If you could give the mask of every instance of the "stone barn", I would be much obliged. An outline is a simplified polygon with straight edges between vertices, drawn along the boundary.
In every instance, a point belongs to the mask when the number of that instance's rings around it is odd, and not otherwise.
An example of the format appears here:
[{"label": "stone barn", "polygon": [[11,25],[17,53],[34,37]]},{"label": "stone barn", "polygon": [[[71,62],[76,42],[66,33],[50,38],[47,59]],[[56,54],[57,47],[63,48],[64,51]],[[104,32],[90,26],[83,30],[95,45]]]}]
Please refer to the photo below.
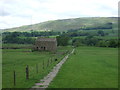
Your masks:
[{"label": "stone barn", "polygon": [[35,50],[42,51],[56,51],[57,49],[57,42],[56,38],[48,38],[42,37],[38,37],[35,43],[35,48],[34,46]]}]

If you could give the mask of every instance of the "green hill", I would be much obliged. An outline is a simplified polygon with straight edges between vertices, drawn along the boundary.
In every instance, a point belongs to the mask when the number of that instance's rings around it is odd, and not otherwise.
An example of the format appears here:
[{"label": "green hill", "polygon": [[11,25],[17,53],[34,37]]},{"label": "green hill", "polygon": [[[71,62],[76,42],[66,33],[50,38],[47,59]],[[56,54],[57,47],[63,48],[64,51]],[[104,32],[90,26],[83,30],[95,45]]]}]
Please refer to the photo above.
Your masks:
[{"label": "green hill", "polygon": [[82,30],[89,29],[95,29],[104,28],[102,29],[106,28],[110,28],[112,24],[113,29],[114,28],[117,28],[117,17],[85,17],[83,18],[78,18],[66,19],[56,20],[48,21],[36,24],[23,26],[14,28],[6,29],[3,31],[32,31],[30,30],[37,31],[50,31],[48,30],[53,31],[64,31],[69,30],[84,29]]}]

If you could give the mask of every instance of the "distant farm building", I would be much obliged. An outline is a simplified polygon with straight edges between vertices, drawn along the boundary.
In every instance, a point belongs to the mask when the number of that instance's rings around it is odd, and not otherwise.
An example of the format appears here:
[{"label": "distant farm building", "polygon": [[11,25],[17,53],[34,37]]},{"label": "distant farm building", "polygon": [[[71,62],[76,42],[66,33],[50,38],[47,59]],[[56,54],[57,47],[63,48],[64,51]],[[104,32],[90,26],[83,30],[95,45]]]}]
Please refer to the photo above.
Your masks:
[{"label": "distant farm building", "polygon": [[36,38],[38,39],[36,40],[34,49],[40,51],[56,51],[57,49],[57,42],[56,38],[50,38],[38,37],[40,38]]}]

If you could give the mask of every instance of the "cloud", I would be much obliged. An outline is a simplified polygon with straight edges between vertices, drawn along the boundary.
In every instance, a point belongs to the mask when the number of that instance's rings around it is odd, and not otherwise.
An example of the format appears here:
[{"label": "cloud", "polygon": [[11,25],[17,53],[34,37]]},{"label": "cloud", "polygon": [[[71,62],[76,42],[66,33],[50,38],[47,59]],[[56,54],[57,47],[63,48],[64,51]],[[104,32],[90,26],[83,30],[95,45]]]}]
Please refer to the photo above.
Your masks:
[{"label": "cloud", "polygon": [[62,19],[70,18],[87,17],[113,17],[118,15],[118,0],[0,0],[0,28],[8,28],[17,27],[17,26],[33,24],[45,21],[51,20]]},{"label": "cloud", "polygon": [[1,16],[9,16],[11,14],[9,12],[5,11],[4,12],[1,8],[0,12],[1,10],[0,15]]}]

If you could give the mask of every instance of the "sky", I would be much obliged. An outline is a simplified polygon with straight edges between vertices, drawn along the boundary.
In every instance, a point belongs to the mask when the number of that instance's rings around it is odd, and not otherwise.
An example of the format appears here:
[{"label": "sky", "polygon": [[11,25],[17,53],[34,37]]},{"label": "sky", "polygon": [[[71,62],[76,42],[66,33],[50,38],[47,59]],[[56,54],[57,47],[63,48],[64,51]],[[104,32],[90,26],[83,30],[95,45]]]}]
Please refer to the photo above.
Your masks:
[{"label": "sky", "polygon": [[27,25],[34,24],[42,22],[51,20],[64,19],[72,18],[89,17],[118,17],[118,4],[119,0],[0,0],[0,29],[5,29],[9,28],[18,27],[23,25]]}]

